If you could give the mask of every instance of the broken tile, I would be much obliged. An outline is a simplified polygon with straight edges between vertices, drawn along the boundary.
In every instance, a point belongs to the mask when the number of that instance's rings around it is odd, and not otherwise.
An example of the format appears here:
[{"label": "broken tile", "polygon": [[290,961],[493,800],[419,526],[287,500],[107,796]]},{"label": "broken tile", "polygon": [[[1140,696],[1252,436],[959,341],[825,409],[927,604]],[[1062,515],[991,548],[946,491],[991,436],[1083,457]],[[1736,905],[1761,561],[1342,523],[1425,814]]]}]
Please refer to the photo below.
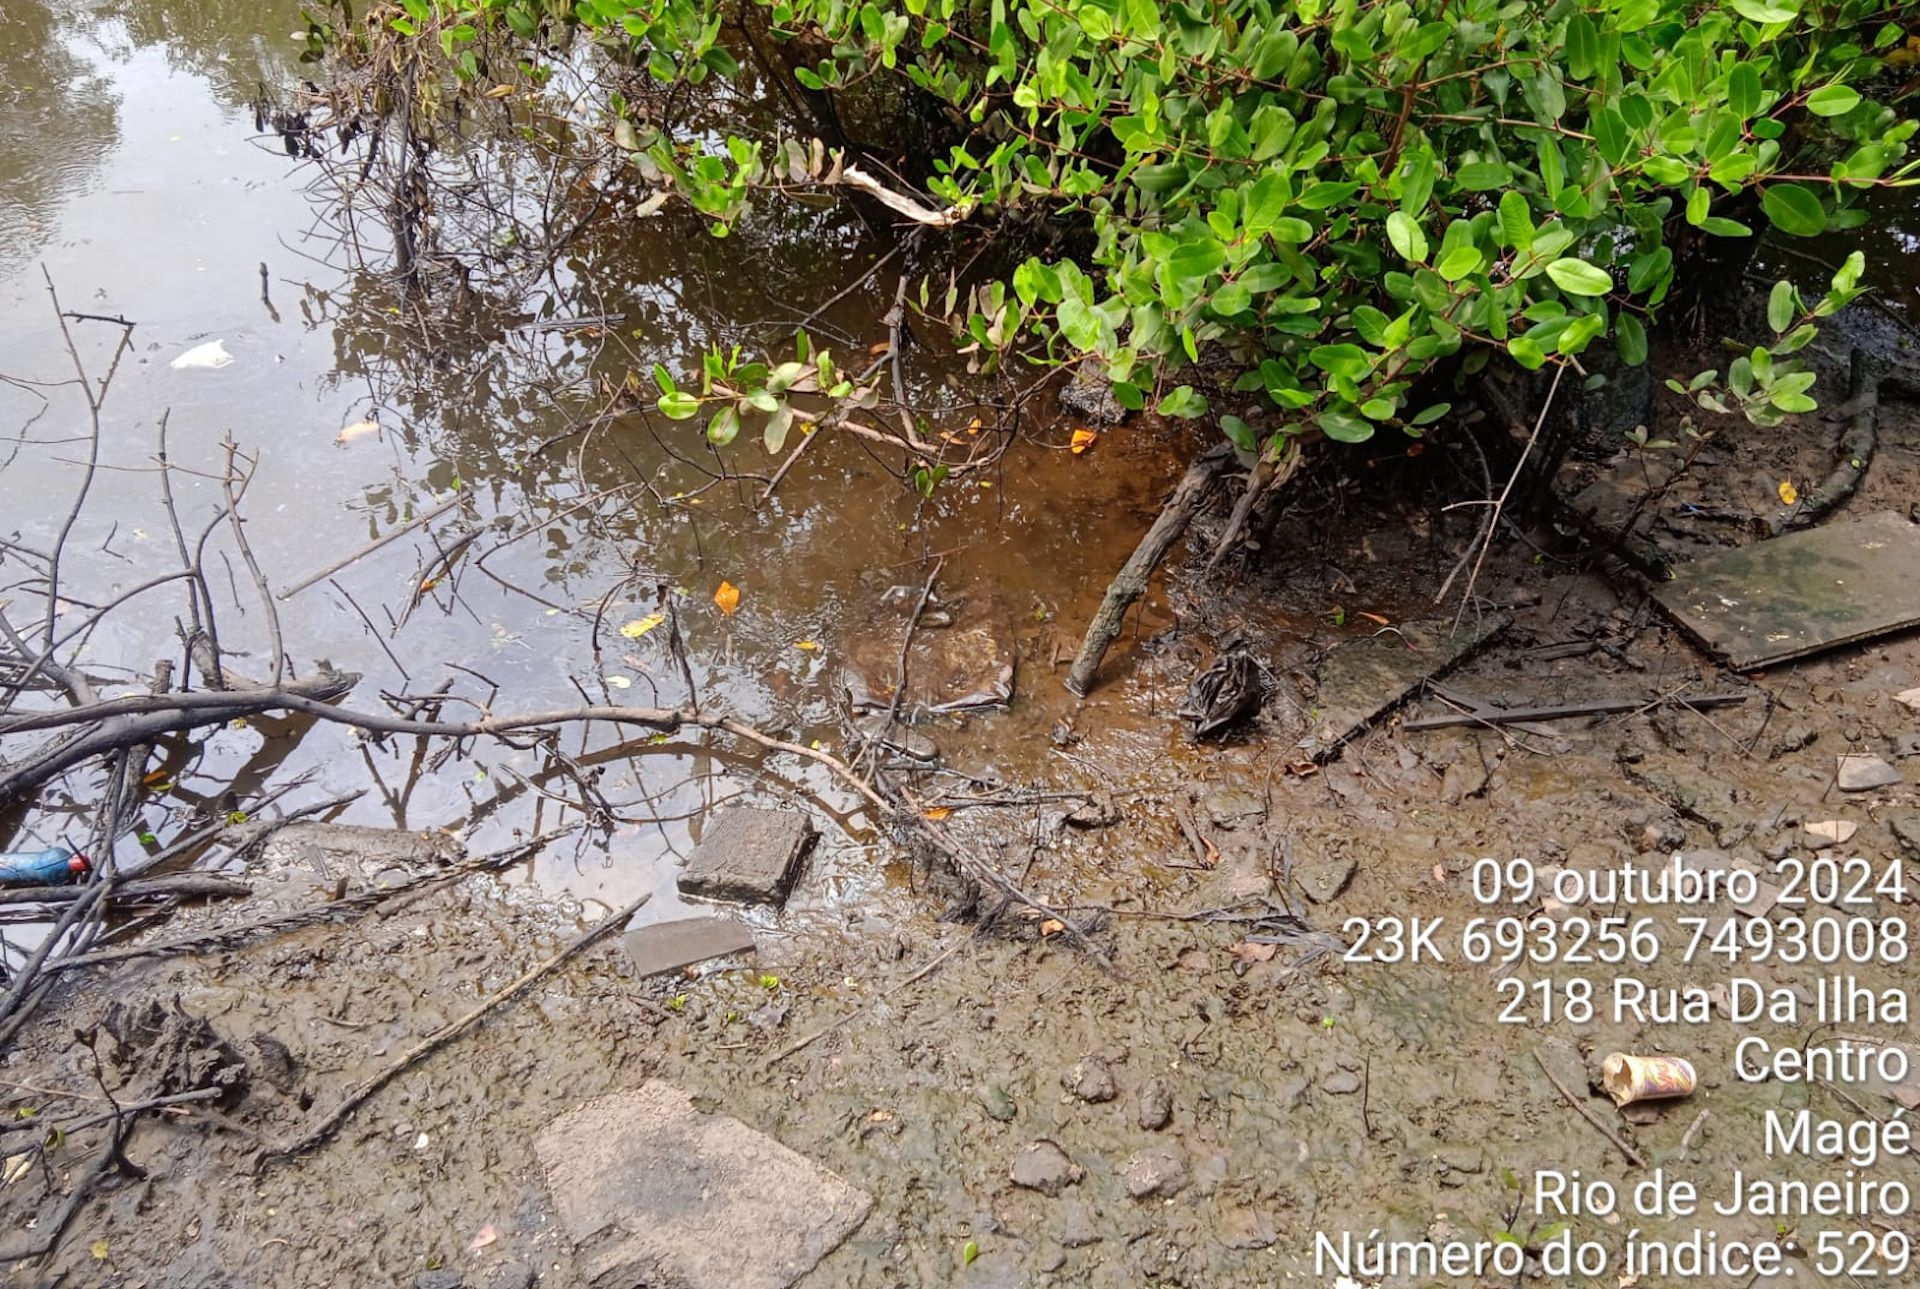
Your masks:
[{"label": "broken tile", "polygon": [[718,811],[708,824],[677,882],[682,894],[702,899],[779,905],[785,902],[804,856],[818,834],[805,815],[792,811],[733,806]]},{"label": "broken tile", "polygon": [[785,1289],[811,1270],[864,1220],[873,1202],[867,1194],[768,1136],[726,1115],[699,1112],[686,1092],[652,1079],[639,1087],[598,1098],[560,1116],[535,1139],[534,1148],[583,1283],[598,1289],[657,1283],[683,1289]]},{"label": "broken tile", "polygon": [[1837,758],[1836,784],[1840,790],[1854,792],[1889,786],[1903,781],[1898,770],[1882,758],[1867,754],[1844,754]]},{"label": "broken tile", "polygon": [[637,975],[645,977],[678,970],[711,959],[752,951],[757,947],[749,928],[732,917],[695,917],[648,924],[628,931],[623,938],[623,945]]},{"label": "broken tile", "polygon": [[1821,842],[1831,845],[1843,845],[1852,837],[1859,827],[1854,821],[1835,819],[1807,823],[1803,829],[1809,836]]},{"label": "broken tile", "polygon": [[1700,559],[1677,569],[1673,579],[1654,590],[1655,601],[1697,642],[1738,670],[1751,670],[1920,624],[1920,527],[1889,511],[1764,541]]}]

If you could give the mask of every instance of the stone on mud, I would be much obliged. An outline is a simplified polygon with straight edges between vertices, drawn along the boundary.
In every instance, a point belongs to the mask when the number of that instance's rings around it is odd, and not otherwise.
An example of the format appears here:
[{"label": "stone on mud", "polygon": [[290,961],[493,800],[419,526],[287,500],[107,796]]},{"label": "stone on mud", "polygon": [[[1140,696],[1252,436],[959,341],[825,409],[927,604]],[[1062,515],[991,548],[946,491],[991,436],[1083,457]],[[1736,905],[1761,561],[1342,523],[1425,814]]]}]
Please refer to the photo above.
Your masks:
[{"label": "stone on mud", "polygon": [[1170,1197],[1186,1187],[1190,1179],[1186,1150],[1176,1142],[1166,1142],[1138,1151],[1126,1161],[1121,1170],[1122,1181],[1130,1196],[1139,1199]]},{"label": "stone on mud", "polygon": [[757,946],[748,927],[733,918],[708,916],[674,920],[648,924],[628,931],[623,938],[623,946],[638,976],[647,977],[673,971],[718,957],[754,951]]},{"label": "stone on mud", "polygon": [[1136,1121],[1141,1129],[1147,1131],[1158,1131],[1166,1127],[1172,1120],[1174,1107],[1171,1088],[1164,1079],[1154,1078],[1149,1080],[1142,1086],[1139,1096]]},{"label": "stone on mud", "polygon": [[725,1115],[700,1113],[686,1093],[662,1081],[650,1080],[639,1087],[598,1098],[560,1116],[535,1140],[534,1149],[584,1282],[596,1289],[624,1289],[637,1284],[670,1285],[680,1289],[784,1289],[811,1270],[864,1220],[872,1204],[870,1196],[775,1140]]},{"label": "stone on mud", "polygon": [[1084,1170],[1074,1162],[1056,1142],[1043,1139],[1027,1144],[1015,1156],[1008,1175],[1015,1186],[1036,1191],[1049,1197],[1057,1196],[1067,1187],[1077,1184],[1084,1176]]},{"label": "stone on mud", "polygon": [[1325,904],[1340,896],[1357,871],[1357,860],[1348,853],[1331,854],[1322,853],[1299,861],[1293,871],[1294,878],[1303,892],[1314,904]]},{"label": "stone on mud", "polygon": [[1086,1103],[1102,1103],[1112,1101],[1117,1094],[1117,1083],[1109,1065],[1101,1057],[1089,1056],[1076,1063],[1061,1076],[1061,1085],[1073,1096]]},{"label": "stone on mud", "polygon": [[1904,814],[1892,818],[1889,822],[1893,833],[1897,840],[1913,854],[1920,856],[1920,814]]},{"label": "stone on mud", "polygon": [[1852,792],[1865,791],[1900,783],[1903,779],[1896,768],[1880,757],[1867,754],[1845,754],[1838,757],[1836,781],[1839,790]]},{"label": "stone on mud", "polygon": [[702,899],[779,905],[785,902],[805,854],[816,838],[816,830],[805,816],[793,811],[731,806],[713,816],[677,882],[682,894]]}]

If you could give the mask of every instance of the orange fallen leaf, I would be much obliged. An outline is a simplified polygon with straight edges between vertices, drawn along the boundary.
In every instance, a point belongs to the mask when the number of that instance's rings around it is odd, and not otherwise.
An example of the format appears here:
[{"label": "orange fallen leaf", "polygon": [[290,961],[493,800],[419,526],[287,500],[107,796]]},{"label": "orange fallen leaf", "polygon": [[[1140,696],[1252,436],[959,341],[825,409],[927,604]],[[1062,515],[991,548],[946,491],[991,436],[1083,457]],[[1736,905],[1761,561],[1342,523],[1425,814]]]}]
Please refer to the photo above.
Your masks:
[{"label": "orange fallen leaf", "polygon": [[1064,932],[1066,926],[1062,920],[1054,918],[1048,918],[1041,922],[1040,933],[1043,938],[1051,938]]},{"label": "orange fallen leaf", "polygon": [[1229,947],[1229,953],[1238,962],[1251,964],[1271,961],[1277,953],[1278,945],[1266,943],[1255,943],[1243,940]]},{"label": "orange fallen leaf", "polygon": [[722,580],[714,595],[714,602],[723,614],[730,616],[737,610],[741,597],[741,591],[729,581]]},{"label": "orange fallen leaf", "polygon": [[490,1224],[482,1227],[470,1244],[470,1251],[476,1251],[492,1244],[498,1239],[498,1230]]},{"label": "orange fallen leaf", "polygon": [[951,806],[938,806],[926,809],[923,813],[928,820],[938,822],[947,819],[954,812]]},{"label": "orange fallen leaf", "polygon": [[336,444],[350,443],[368,435],[378,433],[380,427],[375,420],[365,419],[346,426],[341,429],[334,440]]},{"label": "orange fallen leaf", "polygon": [[1380,626],[1386,626],[1390,625],[1390,620],[1386,617],[1376,614],[1363,611],[1359,611],[1357,616],[1364,618]]},{"label": "orange fallen leaf", "polygon": [[1426,446],[1422,443],[1416,442],[1409,445],[1406,450],[1406,456],[1410,458],[1417,457],[1423,454]]},{"label": "orange fallen leaf", "polygon": [[1777,487],[1777,494],[1783,504],[1790,507],[1796,505],[1799,498],[1798,490],[1790,480],[1782,480]]},{"label": "orange fallen leaf", "polygon": [[870,346],[868,351],[870,356],[876,357],[883,356],[889,353],[891,348],[890,342],[883,341],[874,344]]},{"label": "orange fallen leaf", "polygon": [[981,420],[977,417],[973,417],[966,428],[969,435],[977,435],[981,427]]},{"label": "orange fallen leaf", "polygon": [[1072,431],[1070,446],[1070,451],[1076,455],[1084,453],[1096,442],[1099,436],[1097,432],[1087,428],[1077,428]]}]

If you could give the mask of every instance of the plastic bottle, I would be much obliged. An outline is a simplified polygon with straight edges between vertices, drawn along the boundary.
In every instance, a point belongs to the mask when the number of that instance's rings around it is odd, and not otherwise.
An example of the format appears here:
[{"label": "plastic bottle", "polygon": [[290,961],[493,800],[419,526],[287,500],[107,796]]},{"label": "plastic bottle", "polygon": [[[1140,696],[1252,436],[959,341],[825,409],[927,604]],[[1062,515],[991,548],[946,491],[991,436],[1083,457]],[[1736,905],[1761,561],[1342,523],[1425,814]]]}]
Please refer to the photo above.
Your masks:
[{"label": "plastic bottle", "polygon": [[50,846],[38,851],[16,851],[0,852],[0,886],[59,885],[82,880],[90,870],[89,860],[61,846]]}]

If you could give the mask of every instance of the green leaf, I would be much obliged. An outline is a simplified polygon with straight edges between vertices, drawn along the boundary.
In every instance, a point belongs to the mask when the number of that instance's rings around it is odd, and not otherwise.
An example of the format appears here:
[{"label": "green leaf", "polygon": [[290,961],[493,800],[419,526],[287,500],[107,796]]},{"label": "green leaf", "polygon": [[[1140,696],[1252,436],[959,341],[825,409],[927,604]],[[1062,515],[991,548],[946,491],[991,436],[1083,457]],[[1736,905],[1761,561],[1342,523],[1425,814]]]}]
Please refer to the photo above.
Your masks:
[{"label": "green leaf", "polygon": [[1753,22],[1763,25],[1790,21],[1797,16],[1798,10],[1766,2],[1766,0],[1729,0],[1730,5],[1737,13]]},{"label": "green leaf", "polygon": [[1519,365],[1528,370],[1537,370],[1545,363],[1545,353],[1539,343],[1524,336],[1514,336],[1506,342],[1509,354]]},{"label": "green leaf", "polygon": [[1159,400],[1154,409],[1161,415],[1185,419],[1194,419],[1204,415],[1208,407],[1207,400],[1189,385],[1180,385],[1170,391]]},{"label": "green leaf", "polygon": [[1777,281],[1769,295],[1767,312],[1769,327],[1777,334],[1784,333],[1791,327],[1797,312],[1794,286],[1789,280]]},{"label": "green leaf", "polygon": [[1357,380],[1367,375],[1371,369],[1371,363],[1366,351],[1353,344],[1342,343],[1315,347],[1307,356],[1313,365],[1334,376]]},{"label": "green leaf", "polygon": [[1329,438],[1344,443],[1364,443],[1374,435],[1375,427],[1371,422],[1350,412],[1338,410],[1330,410],[1317,415],[1316,422]]},{"label": "green leaf", "polygon": [[1809,189],[1796,183],[1777,183],[1768,186],[1762,193],[1761,203],[1763,211],[1773,226],[1782,232],[1799,237],[1814,237],[1825,231],[1827,220],[1819,198]]},{"label": "green leaf", "polygon": [[1242,283],[1230,282],[1224,284],[1214,292],[1208,303],[1211,310],[1220,317],[1227,318],[1247,310],[1251,303],[1251,293]]},{"label": "green leaf", "polygon": [[710,443],[717,447],[724,447],[730,444],[737,435],[740,425],[740,417],[738,411],[732,404],[728,404],[714,414],[707,429],[707,437]]},{"label": "green leaf", "polygon": [[1415,220],[1402,211],[1395,211],[1388,214],[1386,221],[1386,231],[1394,250],[1410,263],[1424,263],[1429,249],[1427,239]]},{"label": "green leaf", "polygon": [[689,420],[698,413],[700,405],[698,398],[689,392],[677,391],[672,393],[662,395],[656,405],[660,413],[673,420]]},{"label": "green leaf", "polygon": [[794,413],[790,405],[783,402],[777,411],[770,416],[763,432],[763,443],[768,453],[778,455],[782,450],[794,418]]},{"label": "green leaf", "polygon": [[1240,450],[1251,453],[1256,449],[1258,438],[1252,427],[1239,417],[1231,415],[1223,415],[1220,420],[1220,426],[1224,434]]},{"label": "green leaf", "polygon": [[[972,1264],[979,1257],[979,1247],[976,1240],[969,1239],[963,1246],[962,1253],[963,1266]],[[1089,6],[1083,10],[1083,14],[1098,11]]]},{"label": "green leaf", "polygon": [[1806,100],[1807,110],[1818,116],[1827,117],[1842,115],[1850,111],[1861,102],[1861,95],[1851,87],[1835,84],[1825,86],[1812,92]]},{"label": "green leaf", "polygon": [[1359,184],[1322,181],[1311,184],[1295,201],[1302,209],[1313,211],[1323,210],[1345,201],[1358,191]]},{"label": "green leaf", "polygon": [[1577,80],[1586,80],[1593,74],[1599,57],[1599,38],[1593,22],[1585,13],[1575,13],[1568,21],[1565,43],[1568,71]]},{"label": "green leaf", "polygon": [[1499,207],[1499,216],[1505,244],[1523,253],[1533,245],[1535,230],[1526,198],[1517,191],[1511,189],[1502,195]]},{"label": "green leaf", "polygon": [[1762,86],[1758,70],[1752,62],[1743,61],[1737,64],[1729,74],[1728,89],[1728,105],[1731,111],[1743,121],[1753,116],[1759,109],[1762,97]]},{"label": "green leaf", "polygon": [[1557,286],[1570,294],[1582,296],[1601,296],[1613,289],[1613,280],[1610,274],[1578,258],[1566,257],[1554,261],[1546,266],[1547,274]]},{"label": "green leaf", "polygon": [[1441,402],[1426,407],[1410,419],[1409,424],[1415,426],[1424,426],[1432,423],[1444,416],[1451,410],[1452,404],[1448,402]]},{"label": "green leaf", "polygon": [[1067,292],[1056,308],[1056,320],[1061,333],[1070,345],[1083,353],[1097,350],[1102,334],[1099,316],[1075,294]]},{"label": "green leaf", "polygon": [[1458,245],[1443,257],[1437,267],[1439,273],[1447,282],[1456,282],[1479,270],[1483,262],[1483,257],[1478,247],[1470,244]]},{"label": "green leaf", "polygon": [[1467,191],[1490,191],[1507,187],[1513,178],[1510,168],[1502,162],[1470,162],[1460,167],[1455,176],[1456,186]]},{"label": "green leaf", "polygon": [[1615,321],[1615,344],[1620,360],[1629,366],[1641,366],[1648,358],[1648,344],[1645,328],[1638,316],[1623,311]]}]

